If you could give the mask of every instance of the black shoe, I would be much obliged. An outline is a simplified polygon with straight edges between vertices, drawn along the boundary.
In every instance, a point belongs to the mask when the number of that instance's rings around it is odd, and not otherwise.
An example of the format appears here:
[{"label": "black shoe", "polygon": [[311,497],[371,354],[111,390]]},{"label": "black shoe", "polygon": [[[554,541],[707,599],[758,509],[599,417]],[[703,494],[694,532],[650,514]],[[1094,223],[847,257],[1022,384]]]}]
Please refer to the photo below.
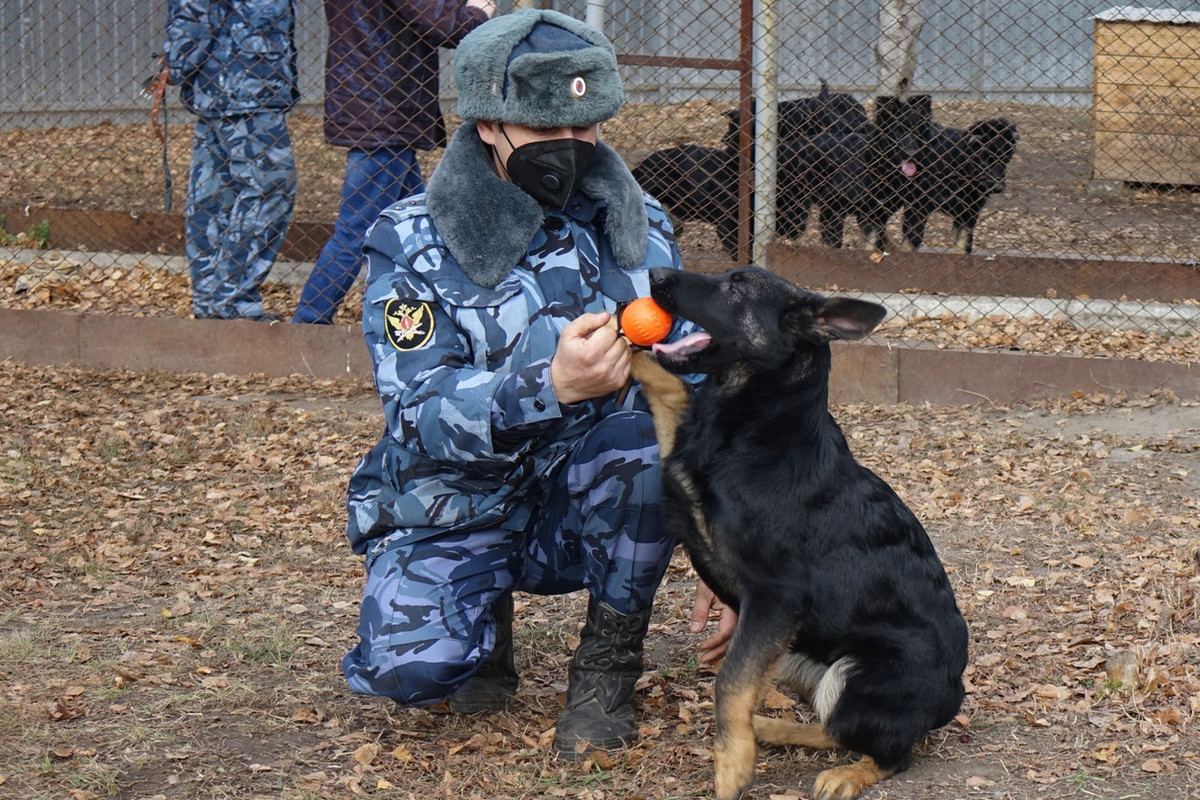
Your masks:
[{"label": "black shoe", "polygon": [[515,668],[512,631],[513,617],[513,598],[510,592],[496,598],[492,607],[496,641],[493,649],[484,664],[446,700],[447,706],[455,713],[472,714],[501,711],[507,708],[515,696],[520,679]]},{"label": "black shoe", "polygon": [[566,706],[558,718],[553,750],[559,757],[571,760],[584,760],[595,750],[610,750],[626,748],[636,742],[637,732],[632,703],[636,683],[643,671],[643,645],[651,614],[650,610],[625,615],[592,598],[589,602],[586,622],[570,668]]}]

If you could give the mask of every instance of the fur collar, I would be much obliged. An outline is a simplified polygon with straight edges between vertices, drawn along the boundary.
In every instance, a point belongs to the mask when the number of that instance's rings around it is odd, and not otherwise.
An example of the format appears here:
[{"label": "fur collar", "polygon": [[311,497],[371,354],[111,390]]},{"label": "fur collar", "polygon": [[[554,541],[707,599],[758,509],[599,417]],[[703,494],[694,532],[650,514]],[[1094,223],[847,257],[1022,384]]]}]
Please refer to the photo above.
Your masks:
[{"label": "fur collar", "polygon": [[[425,200],[436,229],[467,276],[482,287],[494,288],[521,259],[543,220],[542,206],[517,186],[499,177],[493,170],[490,151],[479,138],[474,121],[465,121],[457,130],[429,182]],[[649,228],[642,190],[618,154],[602,142],[598,142],[593,163],[580,188],[583,194],[608,204],[603,230],[620,269],[633,269],[644,260]]]}]

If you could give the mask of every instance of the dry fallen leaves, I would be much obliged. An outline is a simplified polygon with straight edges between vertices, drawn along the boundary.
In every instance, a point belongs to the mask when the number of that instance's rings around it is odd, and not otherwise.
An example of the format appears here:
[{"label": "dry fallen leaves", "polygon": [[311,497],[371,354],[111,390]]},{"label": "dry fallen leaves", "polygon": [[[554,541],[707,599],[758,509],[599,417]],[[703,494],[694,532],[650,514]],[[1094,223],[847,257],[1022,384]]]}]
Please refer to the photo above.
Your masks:
[{"label": "dry fallen leaves", "polygon": [[[403,797],[587,796],[705,794],[711,781],[713,674],[695,664],[697,637],[686,632],[695,579],[682,556],[668,570],[646,647],[650,668],[639,683],[639,746],[583,767],[559,764],[548,755],[571,648],[582,620],[583,598],[520,596],[516,637],[523,680],[516,711],[473,720],[351,696],[337,672],[337,660],[353,644],[363,566],[344,541],[344,496],[349,471],[378,433],[378,405],[370,386],[298,379],[87,372],[9,364],[0,374],[0,585],[11,610],[0,659],[5,703],[26,733],[22,743],[0,738],[0,769],[13,796],[62,795],[58,782],[100,767],[129,796],[275,796],[282,781],[314,796],[387,793]],[[1200,697],[1198,593],[1200,419],[1196,406],[1166,395],[1134,397],[1095,394],[1009,407],[844,406],[834,409],[860,459],[891,482],[925,522],[943,558],[972,632],[967,701],[957,721],[922,744],[916,770],[880,789],[897,800],[958,800],[971,778],[981,795],[1065,797],[1083,770],[1117,796],[1171,790],[1183,797],[1198,773]],[[814,772],[847,756],[765,751],[762,795],[808,797]],[[48,776],[18,747],[63,753]],[[808,715],[805,705],[773,691],[771,713]],[[1130,666],[1117,683],[1108,669],[1123,658]],[[156,764],[153,777],[130,768],[135,761]]]}]

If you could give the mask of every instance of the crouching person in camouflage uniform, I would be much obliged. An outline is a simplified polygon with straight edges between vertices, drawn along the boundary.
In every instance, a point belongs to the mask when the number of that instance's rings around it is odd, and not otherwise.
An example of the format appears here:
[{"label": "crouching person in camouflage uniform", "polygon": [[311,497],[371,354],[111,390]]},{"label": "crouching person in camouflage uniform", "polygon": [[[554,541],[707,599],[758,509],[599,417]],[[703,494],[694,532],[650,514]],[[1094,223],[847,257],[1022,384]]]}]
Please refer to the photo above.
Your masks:
[{"label": "crouching person in camouflage uniform", "polygon": [[293,0],[170,0],[164,53],[169,84],[179,84],[184,105],[198,117],[195,125],[185,221],[186,245],[193,291],[193,315],[198,318],[277,320],[278,316],[264,314],[259,287],[271,270],[292,218],[298,179],[285,115],[298,102]]},{"label": "crouching person in camouflage uniform", "polygon": [[[385,209],[366,238],[367,282],[362,322],[387,423],[382,439],[358,464],[349,487],[349,539],[367,563],[358,644],[343,660],[344,673],[353,691],[390,697],[409,707],[445,701],[452,710],[467,713],[503,709],[518,687],[512,643],[513,590],[547,594],[587,590],[588,612],[569,671],[566,707],[558,718],[554,750],[566,759],[631,745],[637,736],[632,704],[653,598],[675,546],[659,527],[660,474],[652,421],[636,386],[626,393],[631,356],[628,344],[606,325],[619,304],[648,293],[648,268],[682,266],[673,234],[663,209],[642,192],[617,154],[597,139],[597,124],[617,114],[623,97],[612,47],[599,32],[555,11],[523,10],[485,22],[461,40],[454,63],[462,123],[424,192]],[[696,618],[706,621],[712,600],[698,594]],[[671,338],[690,332],[678,322]],[[729,637],[726,629],[701,647]]]}]

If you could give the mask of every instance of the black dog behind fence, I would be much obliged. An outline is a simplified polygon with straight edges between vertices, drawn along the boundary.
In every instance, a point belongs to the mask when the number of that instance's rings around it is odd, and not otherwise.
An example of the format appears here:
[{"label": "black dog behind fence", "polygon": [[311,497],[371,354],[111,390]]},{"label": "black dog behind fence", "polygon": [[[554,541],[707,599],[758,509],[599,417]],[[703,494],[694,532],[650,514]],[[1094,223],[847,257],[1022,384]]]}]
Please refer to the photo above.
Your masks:
[{"label": "black dog behind fence", "polygon": [[[816,96],[780,101],[778,117],[779,140],[775,218],[777,236],[792,240],[805,233],[811,209],[817,209],[820,240],[825,247],[843,247],[846,221],[854,217],[865,249],[887,250],[886,227],[893,215],[903,213],[901,247],[914,250],[923,246],[928,218],[936,212],[952,218],[955,252],[971,253],[975,229],[990,196],[1005,190],[1005,175],[1018,141],[1016,126],[1004,117],[984,120],[962,129],[935,124],[929,95],[901,98],[882,96],[875,99],[872,119],[862,104],[850,94],[830,91],[824,82]],[[731,257],[737,253],[737,190],[739,111],[727,111],[728,127],[720,148],[684,145],[658,150],[634,166],[634,177],[680,221],[692,220],[716,224],[719,240]]]},{"label": "black dog behind fence", "polygon": [[904,185],[901,196],[904,209],[902,230],[905,244],[914,251],[922,246],[927,219],[935,212],[949,216],[953,223],[955,252],[972,253],[975,227],[990,196],[1005,191],[1007,167],[1014,154],[1019,136],[1015,124],[1003,117],[976,122],[965,129],[934,125],[933,135],[917,158],[919,172]]},{"label": "black dog behind fence", "polygon": [[637,164],[632,171],[634,177],[642,187],[653,196],[678,220],[692,220],[715,224],[723,246],[732,255],[737,252],[737,155],[727,148],[706,147],[692,144],[662,149],[653,153]]}]

